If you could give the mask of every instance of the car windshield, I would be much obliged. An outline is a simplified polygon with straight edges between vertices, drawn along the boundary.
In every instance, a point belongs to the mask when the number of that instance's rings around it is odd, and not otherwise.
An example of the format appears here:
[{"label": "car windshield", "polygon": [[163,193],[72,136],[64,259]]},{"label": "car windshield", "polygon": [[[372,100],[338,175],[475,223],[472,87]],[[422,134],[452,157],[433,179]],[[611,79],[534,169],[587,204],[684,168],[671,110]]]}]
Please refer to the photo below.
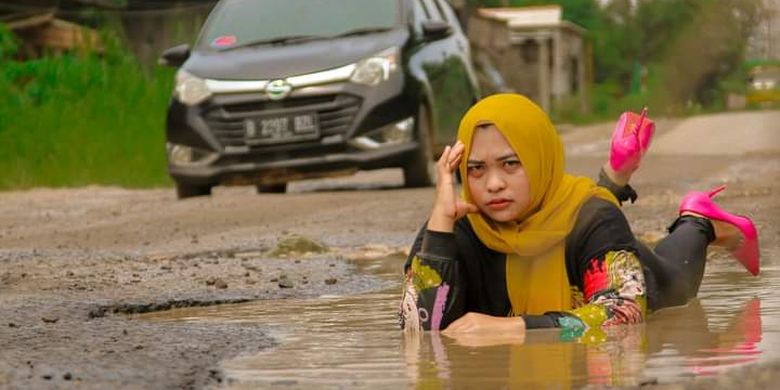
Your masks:
[{"label": "car windshield", "polygon": [[200,37],[198,45],[202,50],[223,50],[246,46],[266,44],[290,44],[342,35],[360,34],[389,29],[400,24],[401,16],[399,0],[223,0],[209,18]]}]

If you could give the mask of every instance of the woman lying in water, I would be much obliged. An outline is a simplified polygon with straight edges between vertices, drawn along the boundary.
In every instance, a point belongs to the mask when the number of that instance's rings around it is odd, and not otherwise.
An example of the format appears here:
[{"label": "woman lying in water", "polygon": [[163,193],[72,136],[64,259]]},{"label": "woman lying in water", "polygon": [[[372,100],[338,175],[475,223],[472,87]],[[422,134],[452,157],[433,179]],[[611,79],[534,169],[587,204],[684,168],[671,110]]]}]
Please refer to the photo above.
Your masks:
[{"label": "woman lying in water", "polygon": [[[416,239],[406,264],[406,284],[401,306],[401,326],[406,330],[444,330],[444,334],[454,335],[465,332],[523,332],[527,329],[557,327],[573,330],[610,325],[642,322],[649,311],[684,304],[696,295],[703,276],[708,244],[725,246],[754,276],[760,271],[756,228],[750,219],[722,211],[711,198],[723,188],[707,192],[690,192],[681,200],[679,217],[672,223],[668,234],[652,251],[634,237],[619,205],[634,192],[625,184],[649,144],[653,127],[639,123],[634,132],[614,131],[609,163],[602,172],[598,185],[589,179],[565,174],[563,147],[550,120],[539,107],[521,95],[501,94],[485,98],[470,109],[460,123],[457,144],[445,148],[437,164],[438,178],[435,203],[429,220]],[[462,179],[462,198],[455,193],[453,174],[457,168]]]}]

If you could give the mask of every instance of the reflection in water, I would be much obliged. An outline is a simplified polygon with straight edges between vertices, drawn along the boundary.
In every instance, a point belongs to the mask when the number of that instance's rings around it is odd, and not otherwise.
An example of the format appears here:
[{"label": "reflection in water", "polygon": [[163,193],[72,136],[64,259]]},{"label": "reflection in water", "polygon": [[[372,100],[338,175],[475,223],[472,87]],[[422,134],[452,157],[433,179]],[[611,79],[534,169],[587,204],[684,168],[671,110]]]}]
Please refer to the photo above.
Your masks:
[{"label": "reflection in water", "polygon": [[[432,384],[469,388],[480,386],[494,387],[504,385],[514,388],[550,388],[561,389],[578,388],[588,384],[612,385],[639,385],[645,360],[642,345],[644,328],[640,326],[627,326],[610,329],[608,333],[585,335],[599,341],[595,344],[575,342],[560,342],[558,332],[546,330],[529,332],[524,342],[519,343],[515,340],[493,343],[474,343],[475,339],[469,337],[465,343],[460,338],[453,340],[441,337],[435,333],[427,335],[425,344],[408,340],[405,346],[418,352],[406,354],[413,380],[421,388],[427,388]],[[446,368],[434,373],[421,370],[422,363],[436,361],[436,366]],[[425,351],[420,344],[428,345],[429,350]]]},{"label": "reflection in water", "polygon": [[[407,387],[420,388],[529,387],[567,389],[588,386],[630,386],[650,382],[667,382],[694,375],[711,375],[732,367],[778,359],[780,352],[767,347],[778,342],[780,302],[770,288],[778,278],[778,270],[767,267],[755,282],[730,267],[711,263],[699,296],[686,307],[667,309],[652,315],[647,323],[592,330],[574,339],[555,330],[530,331],[525,337],[514,335],[495,335],[467,336],[453,339],[434,333],[403,335],[398,328],[396,312],[400,295],[397,291],[356,296],[257,302],[219,307],[184,309],[141,316],[146,319],[162,321],[227,322],[260,322],[267,325],[280,341],[280,346],[255,355],[237,358],[223,363],[229,386],[235,388],[275,387],[292,388],[392,388]],[[380,266],[388,271],[398,268]]]},{"label": "reflection in water", "polygon": [[[620,326],[587,332],[574,342],[561,342],[559,331],[530,331],[525,338],[489,335],[459,337],[452,340],[432,332],[421,338],[415,335],[407,336],[404,344],[409,373],[419,388],[427,388],[433,384],[469,388],[478,386],[503,385],[520,388],[524,387],[565,389],[582,387],[586,385],[619,386],[636,386],[648,382],[695,374],[700,375],[757,361],[761,352],[756,346],[761,340],[760,301],[752,298],[740,312],[735,314],[724,331],[713,332],[707,329],[707,317],[697,300],[688,306],[659,314],[660,318],[643,325]],[[648,375],[652,366],[657,367],[655,375]]]},{"label": "reflection in water", "polygon": [[[666,345],[673,346],[683,358],[681,362],[686,373],[698,375],[712,375],[729,368],[757,361],[761,352],[759,345],[762,339],[760,299],[754,298],[744,304],[742,308],[730,318],[722,318],[727,321],[719,324],[724,330],[713,331],[707,322],[708,318],[699,301],[694,301],[685,308],[678,309],[673,313],[661,313],[648,324],[648,348],[651,353],[662,353]],[[684,324],[684,329],[675,328],[676,324]]]}]

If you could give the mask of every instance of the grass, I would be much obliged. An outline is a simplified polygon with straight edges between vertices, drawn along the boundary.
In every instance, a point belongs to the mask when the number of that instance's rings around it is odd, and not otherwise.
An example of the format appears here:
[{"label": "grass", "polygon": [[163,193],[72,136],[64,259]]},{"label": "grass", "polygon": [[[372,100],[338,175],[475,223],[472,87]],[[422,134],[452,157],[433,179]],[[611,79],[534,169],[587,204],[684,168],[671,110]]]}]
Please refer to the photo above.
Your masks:
[{"label": "grass", "polygon": [[11,59],[13,48],[7,37],[0,40],[0,87],[0,135],[0,189],[14,189],[36,187],[68,187],[94,184],[133,187],[166,186],[172,184],[166,173],[164,124],[168,100],[173,83],[173,70],[160,68],[145,73],[134,59],[117,46],[107,49],[103,56],[88,51],[21,61]]},{"label": "grass", "polygon": [[[623,87],[609,82],[591,85],[588,90],[589,110],[583,113],[580,109],[579,99],[575,96],[565,98],[555,103],[550,115],[556,122],[580,125],[616,120],[622,112],[629,111],[640,112],[643,107],[647,107],[650,117],[681,117],[726,111],[725,100],[728,93],[744,94],[746,86],[745,77],[739,74],[720,81],[718,87],[714,92],[717,96],[712,103],[706,106],[689,99],[686,103],[679,103],[680,98],[671,94],[668,89],[669,82],[657,65],[650,67],[645,85],[640,90],[629,93],[625,92]],[[745,109],[758,109],[749,104]]]}]

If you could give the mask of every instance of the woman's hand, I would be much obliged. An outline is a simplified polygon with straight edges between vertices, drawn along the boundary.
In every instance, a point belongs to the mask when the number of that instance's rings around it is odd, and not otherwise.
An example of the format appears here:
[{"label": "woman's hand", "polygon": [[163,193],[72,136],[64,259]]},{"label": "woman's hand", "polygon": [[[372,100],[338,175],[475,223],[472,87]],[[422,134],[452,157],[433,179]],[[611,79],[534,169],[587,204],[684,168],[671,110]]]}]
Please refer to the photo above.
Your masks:
[{"label": "woman's hand", "polygon": [[525,343],[525,333],[520,334],[488,332],[489,333],[460,333],[454,336],[448,336],[458,345],[466,347],[486,347],[506,345],[521,345]]},{"label": "woman's hand", "polygon": [[441,156],[436,165],[437,171],[436,200],[427,227],[429,230],[442,232],[453,232],[455,221],[468,213],[479,212],[478,208],[474,205],[466,202],[458,197],[456,193],[453,172],[457,169],[463,155],[465,146],[458,140],[454,146],[446,146]]},{"label": "woman's hand", "polygon": [[516,335],[524,335],[526,330],[524,321],[522,317],[499,317],[473,312],[469,312],[449,325],[442,333],[446,336],[453,337],[468,333],[485,333],[506,332]]}]

